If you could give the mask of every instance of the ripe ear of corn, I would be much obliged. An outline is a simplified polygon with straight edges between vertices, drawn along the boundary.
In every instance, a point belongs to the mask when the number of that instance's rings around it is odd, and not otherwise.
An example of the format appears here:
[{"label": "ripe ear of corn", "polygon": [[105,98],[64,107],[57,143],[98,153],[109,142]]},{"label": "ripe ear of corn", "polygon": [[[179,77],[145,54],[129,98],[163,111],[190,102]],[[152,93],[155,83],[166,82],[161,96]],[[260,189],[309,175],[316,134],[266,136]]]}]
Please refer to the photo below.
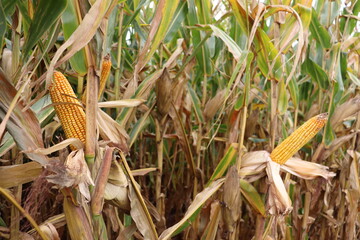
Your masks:
[{"label": "ripe ear of corn", "polygon": [[[85,113],[70,84],[64,75],[60,72],[54,72],[54,78],[52,83],[49,88],[50,94],[51,99],[54,104],[55,111],[58,116],[65,133],[66,138],[77,138],[85,144],[85,126],[86,128],[85,119]],[[71,146],[72,150],[75,147]]]},{"label": "ripe ear of corn", "polygon": [[111,63],[110,56],[109,54],[104,57],[101,70],[100,84],[99,87],[98,98],[99,100],[105,88],[108,77],[109,77],[112,64]]},{"label": "ripe ear of corn", "polygon": [[275,148],[270,155],[271,160],[279,164],[283,164],[297,152],[302,147],[319,132],[320,129],[326,124],[327,120],[327,113],[323,113],[316,116],[308,120],[288,137]]},{"label": "ripe ear of corn", "polygon": [[[110,59],[110,55],[108,53],[103,59],[102,65],[101,68],[101,73],[99,87],[98,96],[99,101],[105,88],[108,77],[109,77],[112,64]],[[86,94],[87,96],[86,90],[85,90],[82,97],[82,102],[85,103],[86,101]]]}]

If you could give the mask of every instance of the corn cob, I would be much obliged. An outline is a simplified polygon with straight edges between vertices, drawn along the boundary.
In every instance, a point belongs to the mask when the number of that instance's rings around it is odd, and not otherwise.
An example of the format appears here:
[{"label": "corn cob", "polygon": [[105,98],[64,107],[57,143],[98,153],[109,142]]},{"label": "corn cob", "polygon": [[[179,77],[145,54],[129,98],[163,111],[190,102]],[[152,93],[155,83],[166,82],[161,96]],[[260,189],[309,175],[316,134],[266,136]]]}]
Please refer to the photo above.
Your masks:
[{"label": "corn cob", "polygon": [[[66,138],[77,138],[85,144],[85,113],[70,84],[64,75],[60,72],[54,72],[54,79],[49,89],[51,99],[54,104],[55,109],[65,133]],[[74,148],[72,145],[71,147],[73,150]]]},{"label": "corn cob", "polygon": [[110,74],[111,66],[112,66],[109,54],[104,57],[101,70],[100,84],[99,87],[98,98],[99,100],[105,88],[107,80]]},{"label": "corn cob", "polygon": [[[110,74],[111,66],[112,66],[109,54],[103,58],[103,64],[102,62],[100,81],[98,95],[98,100],[101,97],[106,85],[107,80]],[[86,89],[82,97],[82,102],[85,103],[86,101]]]},{"label": "corn cob", "polygon": [[322,127],[326,124],[327,120],[327,114],[323,113],[316,116],[308,120],[288,137],[275,148],[270,155],[271,160],[279,164],[283,164],[290,158],[302,147],[311,139],[315,136]]}]

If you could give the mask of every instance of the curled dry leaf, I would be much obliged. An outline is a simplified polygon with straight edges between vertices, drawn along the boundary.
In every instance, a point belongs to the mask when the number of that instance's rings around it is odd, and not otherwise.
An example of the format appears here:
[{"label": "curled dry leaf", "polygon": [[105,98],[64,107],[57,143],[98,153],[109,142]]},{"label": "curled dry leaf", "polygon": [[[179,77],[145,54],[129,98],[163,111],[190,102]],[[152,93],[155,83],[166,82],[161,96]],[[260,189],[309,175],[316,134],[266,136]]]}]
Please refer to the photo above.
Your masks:
[{"label": "curled dry leaf", "polygon": [[104,199],[109,201],[113,204],[118,207],[122,210],[127,212],[130,211],[130,202],[128,196],[128,187],[120,186],[114,185],[116,184],[107,183],[105,188]]},{"label": "curled dry leaf", "polygon": [[21,100],[17,102],[11,112],[10,117],[7,121],[3,121],[6,115],[10,109],[11,103],[18,93],[17,91],[9,81],[4,73],[0,69],[0,117],[1,121],[0,128],[0,142],[3,134],[2,129],[3,124],[6,124],[6,128],[13,138],[20,150],[25,151],[29,151],[26,154],[29,158],[40,163],[40,164],[45,165],[48,161],[47,157],[41,154],[38,154],[30,151],[44,147],[42,139],[42,136],[39,122],[34,113],[30,108],[23,112],[25,105],[23,101]]},{"label": "curled dry leaf", "polygon": [[[209,219],[210,219],[205,231],[204,230],[204,234],[201,239],[216,239],[217,238],[215,238],[218,231],[218,228],[221,217],[221,205],[219,201],[215,201],[211,203],[211,208],[210,215]],[[206,238],[205,238],[205,234],[206,234]]]},{"label": "curled dry leaf", "polygon": [[331,125],[334,129],[335,128],[341,124],[345,119],[351,116],[360,111],[360,96],[356,96],[358,97],[355,97],[342,104],[336,108],[331,118]]},{"label": "curled dry leaf", "polygon": [[117,161],[112,161],[110,172],[108,178],[108,183],[106,184],[104,197],[106,200],[110,200],[113,204],[117,206],[123,210],[128,211],[130,210],[130,202],[128,196],[129,192],[128,191],[128,180],[123,170]]},{"label": "curled dry leaf", "polygon": [[70,153],[65,161],[65,163],[63,164],[59,162],[51,162],[50,164],[46,165],[46,169],[50,171],[55,173],[55,174],[47,176],[47,180],[52,183],[59,185],[62,189],[64,187],[79,186],[80,192],[84,195],[87,200],[90,200],[90,195],[88,187],[90,185],[94,185],[90,172],[84,158],[84,153],[83,149],[79,149]]},{"label": "curled dry leaf", "polygon": [[67,229],[68,229],[70,236],[72,240],[92,240],[94,239],[92,226],[84,208],[80,206],[75,206],[70,198],[71,197],[65,197],[64,200],[63,207],[66,220]]},{"label": "curled dry leaf", "polygon": [[213,118],[214,117],[216,113],[224,103],[225,97],[226,89],[224,89],[219,91],[218,91],[216,95],[210,100],[206,103],[204,110],[204,114],[205,120],[209,120]]},{"label": "curled dry leaf", "polygon": [[132,170],[131,173],[133,176],[143,176],[151,172],[157,171],[157,168],[144,168],[140,169]]},{"label": "curled dry leaf", "polygon": [[63,149],[70,145],[74,146],[75,148],[80,149],[84,148],[84,144],[77,138],[69,138],[51,147],[47,148],[39,148],[33,151],[24,151],[25,153],[30,152],[32,152],[40,154],[47,155],[52,153]]},{"label": "curled dry leaf", "polygon": [[187,224],[189,220],[202,206],[215,192],[217,192],[224,182],[224,178],[222,178],[215,181],[208,187],[207,187],[201,192],[196,195],[195,198],[187,210],[184,216],[181,220],[171,227],[167,229],[163,232],[162,233],[159,238],[161,240],[170,239],[177,231],[180,228]]},{"label": "curled dry leaf", "polygon": [[245,179],[248,181],[255,181],[266,174],[268,176],[269,184],[268,209],[270,214],[286,214],[290,212],[292,208],[290,199],[287,193],[283,182],[280,176],[280,170],[285,171],[304,179],[313,179],[319,176],[327,180],[335,176],[335,173],[329,172],[328,167],[315,163],[306,161],[296,158],[291,158],[281,165],[275,162],[270,158],[270,154],[266,151],[257,151],[253,152],[247,153],[242,157],[242,165],[239,173],[240,177]]},{"label": "curled dry leaf", "polygon": [[351,188],[356,190],[360,195],[360,184],[359,179],[358,164],[358,160],[360,157],[360,153],[356,151],[352,150],[347,150],[347,153],[354,159],[351,164],[350,171],[349,180],[350,186]]},{"label": "curled dry leaf", "polygon": [[[102,20],[106,13],[111,1],[109,0],[97,0],[92,6],[88,12],[83,19],[81,23],[72,34],[64,44],[62,44],[55,54],[50,64],[46,77],[47,86],[49,86],[54,68],[56,64],[60,64],[66,61],[87,44],[92,39],[98,28]],[[65,50],[69,48],[70,46],[71,48],[62,59],[58,62],[59,59]]]},{"label": "curled dry leaf", "polygon": [[305,119],[309,119],[314,116],[320,113],[320,108],[319,104],[314,104],[310,107],[309,111],[306,112]]},{"label": "curled dry leaf", "polygon": [[124,99],[122,100],[113,101],[99,102],[98,105],[99,107],[104,108],[109,108],[126,107],[136,107],[140,105],[145,102],[147,101],[143,99]]},{"label": "curled dry leaf", "polygon": [[59,234],[58,233],[54,225],[50,223],[45,223],[40,226],[40,228],[50,240],[60,240]]},{"label": "curled dry leaf", "polygon": [[225,205],[223,212],[223,216],[226,228],[229,233],[233,232],[236,226],[236,222],[238,221],[240,213],[240,207],[239,209],[241,198],[240,186],[239,182],[240,178],[236,166],[232,166],[228,171],[225,179],[223,197],[223,201]]},{"label": "curled dry leaf", "polygon": [[328,158],[331,154],[337,150],[347,142],[349,142],[355,135],[359,133],[359,131],[352,133],[335,139],[330,145],[331,146],[326,147],[326,148],[323,154],[323,159],[324,159]]},{"label": "curled dry leaf", "polygon": [[128,181],[126,176],[122,168],[118,162],[116,161],[112,161],[112,162],[109,175],[108,178],[108,182],[114,184],[118,186],[127,187],[128,185]]},{"label": "curled dry leaf", "polygon": [[255,152],[250,152],[245,154],[242,158],[242,162],[241,168],[239,173],[240,177],[245,179],[250,182],[256,181],[258,179],[265,175],[264,169],[266,168],[266,163],[267,157],[269,153],[266,151],[253,151]]},{"label": "curled dry leaf", "polygon": [[280,169],[281,165],[275,162],[274,163],[271,159],[267,162],[267,166],[266,170],[269,182],[269,186],[268,205],[268,210],[270,214],[275,215],[282,214],[286,215],[292,210],[291,201],[289,195],[288,195],[284,184],[280,175]]},{"label": "curled dry leaf", "polygon": [[7,76],[12,76],[12,51],[10,49],[6,48],[4,49],[3,50],[2,58],[1,62],[1,66]]},{"label": "curled dry leaf", "polygon": [[117,240],[131,239],[131,238],[136,231],[137,229],[135,224],[131,224],[133,225],[128,226],[123,230],[122,230],[116,239]]},{"label": "curled dry leaf", "polygon": [[281,169],[292,174],[304,179],[313,179],[319,176],[327,180],[328,180],[336,175],[335,173],[331,172],[328,171],[328,167],[323,165],[311,162],[301,160],[301,159],[293,157],[294,158],[291,158],[285,163],[281,166]]},{"label": "curled dry leaf", "polygon": [[173,100],[173,82],[167,69],[165,68],[162,75],[160,77],[157,81],[156,84],[156,97],[157,95],[156,101],[157,109],[161,117],[162,118],[168,114]]},{"label": "curled dry leaf", "polygon": [[98,114],[97,119],[97,123],[99,128],[100,136],[104,139],[102,140],[107,140],[111,142],[110,146],[111,145],[112,145],[120,149],[124,152],[128,153],[128,146],[127,141],[129,137],[124,128],[119,124],[103,111],[100,109],[98,109],[97,114]]},{"label": "curled dry leaf", "polygon": [[157,239],[157,237],[153,232],[152,227],[147,220],[146,215],[145,209],[143,207],[139,198],[136,193],[134,188],[132,184],[130,184],[129,187],[129,195],[130,203],[131,207],[130,214],[136,224],[136,225],[138,229],[144,237],[144,239],[147,239],[152,240]]},{"label": "curled dry leaf", "polygon": [[28,163],[16,165],[6,166],[1,166],[0,169],[0,187],[7,188],[9,188],[17,186],[34,180],[40,175],[42,171],[42,167],[39,163],[35,162],[28,162]]}]

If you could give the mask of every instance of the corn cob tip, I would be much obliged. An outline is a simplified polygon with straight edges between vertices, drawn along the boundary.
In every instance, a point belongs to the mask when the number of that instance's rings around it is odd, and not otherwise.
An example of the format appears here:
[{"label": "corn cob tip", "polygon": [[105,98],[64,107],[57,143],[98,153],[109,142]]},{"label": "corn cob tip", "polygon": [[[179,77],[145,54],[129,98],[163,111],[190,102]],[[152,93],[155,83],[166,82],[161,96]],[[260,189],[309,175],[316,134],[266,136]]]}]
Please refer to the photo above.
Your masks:
[{"label": "corn cob tip", "polygon": [[110,54],[109,53],[105,55],[103,59],[105,61],[111,60],[110,59]]},{"label": "corn cob tip", "polygon": [[318,131],[323,127],[324,127],[327,122],[328,118],[328,113],[322,113],[312,118],[316,119],[315,123],[316,123],[318,128],[317,132]]},{"label": "corn cob tip", "polygon": [[53,74],[53,82],[52,80],[49,86],[49,90],[52,90],[57,81],[57,80],[61,79],[62,75],[63,76],[61,72],[57,71],[54,71]]},{"label": "corn cob tip", "polygon": [[328,119],[328,113],[322,113],[318,115],[317,116],[318,120],[325,121],[325,123]]}]

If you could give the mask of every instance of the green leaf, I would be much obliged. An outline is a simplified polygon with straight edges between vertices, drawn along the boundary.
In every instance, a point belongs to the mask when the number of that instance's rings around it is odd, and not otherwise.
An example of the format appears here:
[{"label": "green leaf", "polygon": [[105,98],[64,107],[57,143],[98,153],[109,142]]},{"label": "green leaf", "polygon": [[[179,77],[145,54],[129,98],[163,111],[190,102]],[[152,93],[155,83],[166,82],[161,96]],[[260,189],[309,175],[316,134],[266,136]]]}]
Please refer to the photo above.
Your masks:
[{"label": "green leaf", "polygon": [[[331,101],[329,104],[330,106],[329,113],[329,117],[327,118],[331,119],[335,109],[339,104],[344,91],[344,89],[339,86],[341,85],[337,82],[334,82],[332,90],[332,94]],[[331,121],[328,121],[325,127],[325,137],[324,135],[325,140],[325,142],[324,140],[326,146],[329,146],[335,138],[335,134],[333,129],[331,125]]]},{"label": "green leaf", "polygon": [[[6,17],[3,4],[4,3],[0,2],[0,46],[4,45],[3,44],[4,37],[6,32]],[[0,51],[1,54],[2,50],[2,48]]]},{"label": "green leaf", "polygon": [[238,154],[238,147],[236,143],[232,143],[234,144],[231,144],[224,156],[220,161],[213,173],[207,184],[208,187],[214,180],[215,180],[222,177],[230,165],[234,163]]},{"label": "green leaf", "polygon": [[279,83],[279,97],[278,110],[281,115],[285,114],[285,113],[287,110],[288,104],[288,100],[286,88],[284,80]]},{"label": "green leaf", "polygon": [[248,56],[247,54],[246,65],[245,81],[244,94],[244,106],[247,106],[249,103],[250,92],[251,84],[251,69],[252,63],[254,56],[255,55],[251,52],[249,52]]},{"label": "green leaf", "polygon": [[195,0],[196,6],[198,11],[199,23],[202,24],[210,24],[212,20],[211,17],[212,10],[211,7],[211,0]]},{"label": "green leaf", "polygon": [[351,81],[358,87],[360,87],[360,79],[352,73],[349,71],[347,73]]},{"label": "green leaf", "polygon": [[15,9],[15,5],[17,4],[18,0],[1,0],[1,3],[4,11],[7,16],[8,16],[12,15]]},{"label": "green leaf", "polygon": [[186,1],[182,1],[177,8],[173,19],[172,22],[169,27],[165,37],[164,42],[168,42],[172,39],[173,39],[175,35],[179,30],[188,12],[187,4]]},{"label": "green leaf", "polygon": [[233,12],[240,26],[242,31],[248,35],[249,31],[249,26],[251,29],[251,26],[250,26],[247,13],[245,11],[242,6],[241,7],[237,0],[229,0],[230,3],[233,10]]},{"label": "green leaf", "polygon": [[[146,93],[147,93],[151,90],[153,85],[158,78],[162,75],[163,71],[163,69],[161,69],[147,76],[136,89],[134,94],[131,98],[133,99],[138,98],[145,98]],[[125,126],[133,111],[133,108],[123,108],[116,120],[120,125]]]},{"label": "green leaf", "polygon": [[[141,51],[139,55],[138,65],[140,70],[148,63],[155,52],[164,38],[166,34],[174,16],[176,10],[179,3],[179,0],[168,1],[164,0],[160,0],[156,8],[156,11],[151,23],[149,35],[147,39],[144,47]],[[156,31],[155,36],[151,35]]]},{"label": "green leaf", "polygon": [[[76,9],[75,11],[74,1],[69,1],[69,2],[63,13],[61,17],[62,25],[63,32],[65,40],[68,40],[72,33],[76,30],[79,25],[77,14]],[[81,75],[85,75],[87,72],[86,62],[85,51],[82,49],[69,59],[71,66],[77,73]]]},{"label": "green leaf", "polygon": [[[281,35],[279,46],[281,46],[281,49],[285,49],[281,52],[286,53],[292,46],[292,44],[298,35],[299,31],[299,24],[294,14],[287,14],[285,21],[287,23],[280,26],[280,37]],[[299,14],[304,31],[308,30],[311,20],[311,8],[301,4],[297,4],[294,6],[294,10]]]},{"label": "green leaf", "polygon": [[32,21],[30,25],[29,31],[29,35],[27,37],[25,41],[23,54],[23,58],[26,59],[32,47],[36,45],[36,44],[47,30],[52,26],[61,15],[64,10],[66,6],[67,2],[66,0],[52,0],[54,1],[46,0],[41,0],[37,7]]},{"label": "green leaf", "polygon": [[7,227],[6,223],[5,222],[1,216],[0,219],[0,226],[3,227]]},{"label": "green leaf", "polygon": [[209,25],[213,31],[214,35],[220,38],[225,44],[228,48],[228,49],[233,55],[238,62],[242,53],[242,50],[232,38],[227,34],[223,31],[217,27],[213,25]]},{"label": "green leaf", "polygon": [[188,84],[188,88],[191,98],[195,112],[196,115],[198,120],[202,122],[204,122],[204,118],[201,109],[201,104],[200,100],[197,95],[193,88],[192,88],[190,84]]},{"label": "green leaf", "polygon": [[260,195],[254,187],[248,182],[242,179],[240,179],[240,188],[241,192],[244,196],[246,199],[255,210],[263,216],[265,217],[266,214],[265,207],[263,200],[262,200]]},{"label": "green leaf", "polygon": [[[341,31],[345,36],[348,35],[352,34],[356,25],[358,21],[357,19],[356,19],[345,17],[348,13],[348,9],[344,7],[343,11],[343,15],[344,17],[340,19],[340,27]],[[351,2],[355,2],[354,6],[352,9],[352,15],[357,17],[360,11],[360,2],[359,0],[355,0]],[[345,30],[345,26],[347,27]]]},{"label": "green leaf", "polygon": [[130,133],[129,136],[129,149],[137,139],[137,137],[140,133],[150,122],[149,118],[148,118],[150,114],[153,109],[154,108],[150,108],[136,123],[132,128]]},{"label": "green leaf", "polygon": [[0,145],[0,157],[4,155],[6,153],[12,148],[15,146],[15,142],[11,135],[7,132],[4,135],[4,136]]},{"label": "green leaf", "polygon": [[327,88],[329,84],[329,80],[327,75],[325,71],[317,64],[310,59],[308,57],[304,62],[302,66],[303,70],[304,71],[310,75],[313,80],[317,82],[319,86],[323,89],[327,89]]},{"label": "green leaf", "polygon": [[[278,56],[278,51],[273,44],[266,32],[259,28],[256,36],[254,40],[255,47],[257,54],[257,63],[261,71],[266,77],[270,79],[274,79],[278,81],[280,81],[282,76],[282,64],[280,59],[280,55]],[[273,69],[270,69],[272,65],[274,65]],[[272,62],[276,60],[275,64]],[[276,58],[277,55],[278,57]]]},{"label": "green leaf", "polygon": [[[192,39],[191,39],[193,43],[194,46],[200,46],[200,48],[196,53],[196,59],[199,65],[199,70],[203,73],[211,74],[212,69],[211,65],[209,49],[207,43],[205,42],[204,44],[200,45],[200,44],[204,38],[204,36],[199,31],[195,29],[191,29]],[[188,0],[188,21],[190,26],[194,26],[199,23],[199,14],[197,13],[194,0]]]},{"label": "green leaf", "polygon": [[316,9],[312,9],[312,17],[310,26],[310,30],[312,35],[316,40],[316,41],[320,43],[322,47],[327,49],[331,47],[331,38],[327,30],[321,24],[318,19],[318,16],[315,10]]},{"label": "green leaf", "polygon": [[295,79],[293,78],[289,81],[289,85],[288,85],[292,102],[295,108],[297,108],[299,103],[299,89]]},{"label": "green leaf", "polygon": [[40,99],[31,106],[31,108],[34,112],[39,122],[42,123],[54,112],[54,108],[52,107],[43,108],[45,107],[43,106],[48,106],[52,104],[52,102],[49,96],[47,95]]},{"label": "green leaf", "polygon": [[339,85],[338,85],[340,90],[343,91],[344,89],[344,85],[341,71],[341,43],[338,43],[333,45],[330,53],[330,65],[329,69],[332,70],[331,75],[331,80],[335,80]]}]

